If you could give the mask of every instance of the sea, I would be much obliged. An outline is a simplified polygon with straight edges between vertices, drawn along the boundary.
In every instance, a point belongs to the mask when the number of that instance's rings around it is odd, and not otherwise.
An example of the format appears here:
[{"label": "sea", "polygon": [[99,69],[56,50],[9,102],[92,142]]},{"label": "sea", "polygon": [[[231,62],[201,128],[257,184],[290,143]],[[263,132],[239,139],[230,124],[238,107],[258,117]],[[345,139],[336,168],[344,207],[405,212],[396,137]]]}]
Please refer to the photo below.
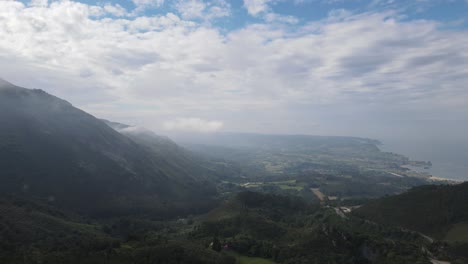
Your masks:
[{"label": "sea", "polygon": [[433,166],[427,169],[421,168],[412,168],[412,169],[428,173],[434,176],[444,178],[468,181],[468,141],[457,141],[448,139],[438,140],[419,140],[385,139],[381,139],[383,145],[379,146],[382,151],[392,152],[404,155],[408,157],[412,160],[423,161],[431,161]]}]

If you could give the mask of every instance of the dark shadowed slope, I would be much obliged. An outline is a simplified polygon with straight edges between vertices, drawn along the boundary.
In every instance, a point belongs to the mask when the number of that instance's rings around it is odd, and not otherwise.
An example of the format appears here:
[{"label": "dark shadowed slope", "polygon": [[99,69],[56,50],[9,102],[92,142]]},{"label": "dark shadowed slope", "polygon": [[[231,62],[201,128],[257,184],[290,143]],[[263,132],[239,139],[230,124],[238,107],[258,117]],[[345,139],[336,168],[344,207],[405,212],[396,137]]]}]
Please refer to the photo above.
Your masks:
[{"label": "dark shadowed slope", "polygon": [[[468,221],[468,183],[464,183],[457,185],[433,185],[417,187],[403,194],[375,200],[354,211],[358,215],[379,223],[400,226],[442,239],[446,238],[451,229],[459,227]],[[468,231],[463,231],[461,227],[458,233],[459,239],[468,241]],[[447,240],[459,240],[449,238]]]},{"label": "dark shadowed slope", "polygon": [[301,198],[251,192],[241,192],[231,199],[199,220],[199,227],[192,232],[191,236],[195,239],[208,241],[216,236],[231,249],[241,254],[271,259],[278,263],[347,263],[351,264],[362,263],[430,263],[421,248],[427,247],[428,243],[414,232],[407,232],[394,228],[387,228],[370,223],[349,215],[337,214],[335,208],[309,205]]},{"label": "dark shadowed slope", "polygon": [[61,211],[44,203],[27,200],[16,197],[2,196],[0,199],[0,238],[0,263],[83,263],[84,257],[88,259],[93,259],[100,255],[104,255],[106,251],[114,247],[118,246],[118,240],[109,236],[100,230],[101,228],[97,225],[89,223],[85,223],[80,217]]},{"label": "dark shadowed slope", "polygon": [[108,125],[120,133],[128,137],[151,152],[154,158],[165,171],[165,172],[180,175],[184,175],[188,177],[195,177],[200,180],[213,181],[219,180],[224,175],[220,175],[218,171],[209,168],[209,160],[193,153],[178,145],[169,138],[164,136],[160,136],[153,132],[144,128],[103,120]]},{"label": "dark shadowed slope", "polygon": [[[183,241],[169,241],[156,233],[161,229],[161,222],[148,220],[140,217],[126,217],[111,219],[105,219],[101,222],[73,214],[65,210],[61,210],[46,203],[6,195],[0,198],[0,264],[35,264],[39,263],[56,264],[97,264],[110,263],[114,264],[155,263],[234,264],[233,259],[207,248],[201,243],[194,243]],[[166,224],[170,225],[171,221],[167,221]]]},{"label": "dark shadowed slope", "polygon": [[60,205],[70,206],[83,211],[101,214],[153,213],[168,214],[200,210],[210,202],[209,198],[214,192],[213,187],[189,172],[184,173],[168,168],[162,160],[151,151],[111,128],[100,120],[74,107],[69,103],[40,90],[31,90],[18,87],[2,81],[0,85],[0,193],[18,193],[50,200]]}]

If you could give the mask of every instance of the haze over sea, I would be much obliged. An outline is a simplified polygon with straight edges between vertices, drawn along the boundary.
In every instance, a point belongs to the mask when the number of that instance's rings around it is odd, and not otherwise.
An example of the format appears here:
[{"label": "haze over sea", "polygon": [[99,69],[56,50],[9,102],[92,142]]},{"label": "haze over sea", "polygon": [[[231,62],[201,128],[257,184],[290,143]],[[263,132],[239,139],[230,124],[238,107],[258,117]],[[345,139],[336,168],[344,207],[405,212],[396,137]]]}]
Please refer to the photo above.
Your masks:
[{"label": "haze over sea", "polygon": [[468,181],[468,141],[458,141],[448,139],[438,140],[419,139],[414,140],[394,139],[386,139],[382,141],[383,145],[379,147],[384,151],[388,151],[404,155],[413,160],[427,161],[431,161],[433,165],[430,169],[419,169],[419,171],[424,171],[429,173],[434,176],[452,179],[459,179]]}]

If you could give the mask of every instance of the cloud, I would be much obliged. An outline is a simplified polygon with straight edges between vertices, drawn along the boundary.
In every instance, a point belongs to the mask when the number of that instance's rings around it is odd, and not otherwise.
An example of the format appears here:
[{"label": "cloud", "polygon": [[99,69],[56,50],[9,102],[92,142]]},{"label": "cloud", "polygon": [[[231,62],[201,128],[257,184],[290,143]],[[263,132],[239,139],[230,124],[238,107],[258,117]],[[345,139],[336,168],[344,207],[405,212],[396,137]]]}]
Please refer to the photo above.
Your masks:
[{"label": "cloud", "polygon": [[179,12],[183,18],[188,18],[188,19],[201,17],[206,7],[204,1],[196,0],[180,0],[176,3],[176,7]]},{"label": "cloud", "polygon": [[45,7],[47,6],[49,1],[47,0],[31,0],[29,4],[31,6],[41,7]]},{"label": "cloud", "polygon": [[138,9],[143,9],[153,7],[159,7],[163,5],[165,1],[163,0],[132,0],[132,1],[137,8]]},{"label": "cloud", "polygon": [[223,127],[223,122],[217,121],[211,121],[205,120],[198,118],[180,118],[178,119],[164,122],[163,129],[171,131],[184,131],[207,132],[215,132],[219,130]]},{"label": "cloud", "polygon": [[[185,16],[175,13],[132,17],[118,11],[112,11],[104,5],[89,5],[72,1],[52,1],[47,6],[27,5],[17,1],[0,1],[0,76],[19,85],[47,90],[100,117],[144,126],[157,130],[166,128],[168,118],[174,128],[192,122],[210,128],[206,121],[195,119],[177,119],[182,116],[197,116],[209,120],[223,120],[225,130],[300,133],[341,133],[337,126],[360,118],[368,122],[380,122],[390,116],[411,119],[443,118],[449,116],[454,119],[467,121],[468,105],[468,40],[465,30],[445,30],[439,21],[401,19],[397,12],[371,12],[356,14],[345,10],[333,11],[323,20],[294,24],[263,20],[234,30],[229,30],[204,21],[214,7],[225,8],[221,1],[206,2],[200,19],[197,11]],[[253,13],[267,17],[271,10],[259,6]],[[324,124],[323,120],[334,120],[332,124]],[[320,131],[316,131],[315,123],[320,123]]]},{"label": "cloud", "polygon": [[[244,6],[247,10],[250,15],[255,17],[262,18],[265,22],[270,23],[276,23],[297,24],[299,21],[299,19],[293,16],[289,15],[284,15],[273,12],[269,4],[274,2],[271,0],[244,0]],[[298,2],[294,4],[299,4]]]},{"label": "cloud", "polygon": [[226,1],[222,0],[207,1],[197,0],[177,0],[175,3],[175,7],[180,15],[185,19],[203,19],[208,21],[217,18],[225,17],[230,15],[230,5]]},{"label": "cloud", "polygon": [[269,10],[269,6],[268,4],[272,1],[270,0],[244,0],[244,6],[247,10],[250,15],[255,16],[263,12],[265,12]]},{"label": "cloud", "polygon": [[119,17],[128,15],[128,14],[127,10],[118,4],[114,5],[110,4],[105,4],[103,7],[103,8],[105,12],[114,16]]},{"label": "cloud", "polygon": [[146,134],[151,133],[151,130],[148,130],[147,128],[136,126],[128,126],[130,127],[118,128],[116,130],[121,133],[138,134]]},{"label": "cloud", "polygon": [[291,24],[297,24],[299,21],[296,17],[292,16],[281,15],[274,13],[266,13],[264,17],[265,21],[270,23],[275,22]]}]

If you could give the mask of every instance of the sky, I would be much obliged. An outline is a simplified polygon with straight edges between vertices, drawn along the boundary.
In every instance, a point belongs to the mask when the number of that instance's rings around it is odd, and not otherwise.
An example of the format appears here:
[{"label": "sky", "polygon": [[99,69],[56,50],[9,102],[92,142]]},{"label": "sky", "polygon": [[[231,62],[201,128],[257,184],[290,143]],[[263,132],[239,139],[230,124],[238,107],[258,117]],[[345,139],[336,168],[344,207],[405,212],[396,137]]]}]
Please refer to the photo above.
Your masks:
[{"label": "sky", "polygon": [[166,0],[52,1],[42,0],[22,1],[0,0],[0,77],[22,87],[43,89],[98,117],[148,128],[159,134],[226,131],[277,134],[345,135],[378,138],[448,138],[468,141],[468,27],[468,0],[235,0]]}]

